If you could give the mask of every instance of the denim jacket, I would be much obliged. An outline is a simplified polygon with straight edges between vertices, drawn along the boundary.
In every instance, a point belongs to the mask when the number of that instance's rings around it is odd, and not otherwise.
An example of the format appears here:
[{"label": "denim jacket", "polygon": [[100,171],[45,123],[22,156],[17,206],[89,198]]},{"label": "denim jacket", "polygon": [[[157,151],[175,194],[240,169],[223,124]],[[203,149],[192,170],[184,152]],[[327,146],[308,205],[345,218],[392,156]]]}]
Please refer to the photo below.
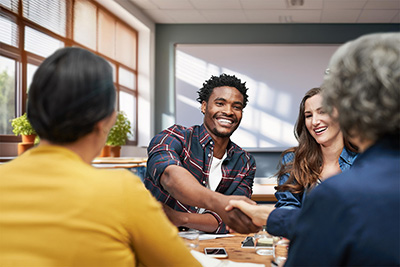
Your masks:
[{"label": "denim jacket", "polygon": [[[302,193],[292,193],[288,191],[280,192],[276,192],[275,195],[278,201],[275,205],[276,209],[269,215],[267,222],[267,231],[271,234],[277,236],[281,236],[289,238],[290,234],[290,229],[291,225],[302,205],[307,194],[307,189]],[[339,165],[342,172],[349,169],[352,165],[358,154],[347,149],[344,147],[338,160]],[[295,153],[291,152],[284,155],[282,159],[282,164],[286,164],[294,160],[294,154]],[[280,185],[284,184],[289,178],[289,174],[284,174],[278,183]]]}]

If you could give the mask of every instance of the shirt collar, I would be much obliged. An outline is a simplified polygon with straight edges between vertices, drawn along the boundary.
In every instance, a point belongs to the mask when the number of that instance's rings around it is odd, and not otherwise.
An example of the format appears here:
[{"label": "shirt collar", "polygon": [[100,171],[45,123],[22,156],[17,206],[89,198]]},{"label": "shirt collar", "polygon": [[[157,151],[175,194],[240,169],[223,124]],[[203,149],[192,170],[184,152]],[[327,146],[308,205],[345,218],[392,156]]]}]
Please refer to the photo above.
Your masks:
[{"label": "shirt collar", "polygon": [[340,158],[348,164],[351,165],[354,161],[357,155],[357,153],[349,150],[345,147],[344,147],[340,155]]},{"label": "shirt collar", "polygon": [[[208,132],[204,125],[205,124],[201,124],[199,131],[199,141],[203,149],[209,144],[213,145],[214,147],[214,143],[211,136]],[[229,141],[226,150],[229,157],[233,152],[233,143],[230,139]]]},{"label": "shirt collar", "polygon": [[203,149],[212,141],[212,139],[210,135],[206,129],[203,123],[200,127],[199,132],[199,141]]}]

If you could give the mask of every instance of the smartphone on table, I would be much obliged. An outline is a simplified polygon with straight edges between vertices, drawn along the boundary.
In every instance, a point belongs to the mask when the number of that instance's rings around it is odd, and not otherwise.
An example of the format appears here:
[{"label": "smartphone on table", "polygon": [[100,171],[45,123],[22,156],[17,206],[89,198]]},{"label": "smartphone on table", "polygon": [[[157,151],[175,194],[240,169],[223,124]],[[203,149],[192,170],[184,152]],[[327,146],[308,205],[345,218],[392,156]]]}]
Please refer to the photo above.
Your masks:
[{"label": "smartphone on table", "polygon": [[220,247],[216,248],[213,248],[209,247],[204,249],[205,255],[217,258],[227,258],[228,256],[228,255],[225,249]]},{"label": "smartphone on table", "polygon": [[254,237],[252,236],[247,236],[245,240],[243,242],[242,240],[242,244],[241,247],[244,248],[253,248],[254,250]]}]

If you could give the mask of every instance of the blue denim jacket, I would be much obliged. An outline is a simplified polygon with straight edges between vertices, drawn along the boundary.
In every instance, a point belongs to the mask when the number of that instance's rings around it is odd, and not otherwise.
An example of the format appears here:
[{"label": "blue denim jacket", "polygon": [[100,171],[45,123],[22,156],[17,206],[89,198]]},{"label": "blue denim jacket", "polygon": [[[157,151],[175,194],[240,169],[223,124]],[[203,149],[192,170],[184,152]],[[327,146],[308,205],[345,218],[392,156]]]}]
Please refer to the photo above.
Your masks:
[{"label": "blue denim jacket", "polygon": [[[291,225],[302,205],[307,194],[307,189],[302,193],[296,194],[288,191],[280,192],[276,192],[275,195],[278,201],[275,205],[276,209],[269,215],[267,222],[267,231],[271,234],[277,236],[281,236],[289,238]],[[339,165],[342,172],[349,169],[352,165],[358,154],[349,150],[344,148],[338,160]],[[282,164],[286,164],[294,160],[294,154],[295,153],[291,152],[284,155],[282,159]],[[284,174],[279,181],[279,185],[284,184],[289,178],[289,174]]]}]

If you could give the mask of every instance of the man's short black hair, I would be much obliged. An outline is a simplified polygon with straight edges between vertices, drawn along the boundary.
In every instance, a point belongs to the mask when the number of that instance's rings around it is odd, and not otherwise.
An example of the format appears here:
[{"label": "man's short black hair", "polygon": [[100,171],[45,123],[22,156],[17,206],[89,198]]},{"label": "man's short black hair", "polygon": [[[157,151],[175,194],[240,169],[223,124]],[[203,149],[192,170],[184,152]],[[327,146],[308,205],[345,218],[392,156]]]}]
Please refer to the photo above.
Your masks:
[{"label": "man's short black hair", "polygon": [[247,105],[248,99],[246,84],[246,82],[242,83],[240,79],[239,79],[234,75],[221,74],[218,78],[218,76],[211,76],[211,78],[203,83],[203,87],[198,90],[197,92],[199,96],[196,100],[200,103],[204,102],[202,101],[208,102],[209,98],[212,93],[214,88],[225,86],[233,87],[237,89],[243,96],[243,108]]}]

